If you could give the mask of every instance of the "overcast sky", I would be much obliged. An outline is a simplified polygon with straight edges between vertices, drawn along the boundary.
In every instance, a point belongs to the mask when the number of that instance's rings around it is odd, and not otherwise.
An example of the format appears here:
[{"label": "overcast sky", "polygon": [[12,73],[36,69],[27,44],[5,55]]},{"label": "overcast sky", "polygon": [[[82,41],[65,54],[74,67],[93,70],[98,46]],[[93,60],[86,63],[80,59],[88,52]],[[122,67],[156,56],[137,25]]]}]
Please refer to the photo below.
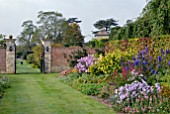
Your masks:
[{"label": "overcast sky", "polygon": [[97,21],[101,19],[113,18],[118,21],[119,25],[121,25],[121,26],[125,24],[126,20],[131,19],[133,19],[139,16],[142,11],[142,10],[146,4],[146,0],[0,0],[0,34],[4,34],[8,36],[11,34],[15,37],[19,35],[22,29],[21,25],[24,21],[28,20],[32,20],[35,24],[37,20],[38,11],[57,11],[63,14],[63,17],[67,18],[72,17],[77,17],[83,22],[80,24],[82,32],[84,36],[89,36],[84,40],[89,40],[92,35],[92,31],[96,30],[94,29],[93,24]]}]

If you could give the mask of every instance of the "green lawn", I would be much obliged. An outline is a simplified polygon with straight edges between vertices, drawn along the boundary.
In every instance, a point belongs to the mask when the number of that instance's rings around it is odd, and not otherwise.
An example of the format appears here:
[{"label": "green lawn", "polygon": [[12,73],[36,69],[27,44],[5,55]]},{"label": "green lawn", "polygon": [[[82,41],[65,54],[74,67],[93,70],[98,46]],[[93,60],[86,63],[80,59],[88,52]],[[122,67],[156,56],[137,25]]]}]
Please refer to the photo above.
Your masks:
[{"label": "green lawn", "polygon": [[[20,74],[12,75],[8,75],[10,80],[11,87],[12,88],[8,89],[0,103],[0,114],[111,114],[115,113],[112,110],[105,106],[99,103],[93,99],[88,97],[89,96],[84,95],[68,86],[62,83],[56,78],[57,74],[40,74],[38,70],[33,69],[28,65],[25,63],[21,66],[18,64],[17,68],[19,68],[16,72]],[[28,71],[33,73],[29,75]],[[21,73],[25,72],[25,74]]]},{"label": "green lawn", "polygon": [[17,60],[16,64],[17,62],[16,66],[17,68],[16,73],[19,74],[29,74],[40,73],[40,69],[36,68],[37,69],[33,68],[31,68],[33,67],[25,62],[27,61],[23,61],[23,65],[20,64],[21,60]]}]

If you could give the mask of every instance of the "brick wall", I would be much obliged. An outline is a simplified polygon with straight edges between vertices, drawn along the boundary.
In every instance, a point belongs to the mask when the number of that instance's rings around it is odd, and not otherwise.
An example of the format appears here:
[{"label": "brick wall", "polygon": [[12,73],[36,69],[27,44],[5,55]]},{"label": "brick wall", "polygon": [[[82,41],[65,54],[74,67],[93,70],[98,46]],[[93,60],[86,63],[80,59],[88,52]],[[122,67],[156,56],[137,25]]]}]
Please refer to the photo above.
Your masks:
[{"label": "brick wall", "polygon": [[6,49],[2,48],[0,48],[0,73],[5,73],[6,71]]},{"label": "brick wall", "polygon": [[[51,72],[58,72],[69,68],[69,61],[68,63],[69,55],[73,52],[74,52],[78,50],[82,50],[82,48],[80,47],[74,47],[64,48],[66,47],[55,48],[53,47],[51,51]],[[95,53],[95,49],[89,48],[87,48],[87,53],[89,54],[93,54]]]},{"label": "brick wall", "polygon": [[69,68],[69,61],[68,63],[69,56],[71,53],[81,48],[77,47],[69,48],[60,47],[62,48],[52,48],[51,53],[52,53],[51,56],[51,71],[54,72],[62,71],[63,70]]}]

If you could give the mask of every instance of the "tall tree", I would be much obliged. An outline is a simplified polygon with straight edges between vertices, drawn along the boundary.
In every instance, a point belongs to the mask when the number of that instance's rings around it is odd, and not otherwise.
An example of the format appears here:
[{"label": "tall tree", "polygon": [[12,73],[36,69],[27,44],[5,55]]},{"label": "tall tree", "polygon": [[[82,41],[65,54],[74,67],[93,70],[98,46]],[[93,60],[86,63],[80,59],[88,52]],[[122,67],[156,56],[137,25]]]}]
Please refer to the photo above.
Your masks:
[{"label": "tall tree", "polygon": [[96,28],[100,30],[101,29],[105,29],[106,31],[110,31],[111,28],[117,26],[118,25],[116,19],[115,21],[112,17],[111,19],[104,20],[100,20],[95,23],[94,26]]},{"label": "tall tree", "polygon": [[32,40],[32,38],[36,29],[36,26],[34,25],[32,20],[28,20],[24,22],[23,21],[22,28],[23,26],[23,31],[21,33],[18,37],[18,40],[20,45],[26,47],[24,48],[30,51],[31,50],[33,45]]},{"label": "tall tree", "polygon": [[61,13],[56,12],[52,11],[46,12],[40,11],[38,14],[39,21],[36,23],[39,24],[39,30],[41,31],[39,31],[41,35],[41,37],[47,36],[51,38],[51,39],[55,41],[60,40],[62,39],[58,39],[56,38],[60,38],[61,34],[63,34],[65,30],[64,26],[65,20],[65,18],[63,18]]},{"label": "tall tree", "polygon": [[69,25],[64,34],[63,44],[64,43],[65,44],[77,46],[75,45],[79,46],[83,46],[82,45],[84,42],[84,37],[81,33],[81,31],[79,25],[75,23],[73,23]]}]

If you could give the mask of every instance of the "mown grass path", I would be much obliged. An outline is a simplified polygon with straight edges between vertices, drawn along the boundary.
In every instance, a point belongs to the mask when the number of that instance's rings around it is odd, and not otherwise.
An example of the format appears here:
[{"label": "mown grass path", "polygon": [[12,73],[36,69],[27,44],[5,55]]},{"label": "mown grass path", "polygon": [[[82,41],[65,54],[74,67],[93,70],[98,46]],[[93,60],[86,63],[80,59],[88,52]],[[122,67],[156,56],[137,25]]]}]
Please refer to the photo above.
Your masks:
[{"label": "mown grass path", "polygon": [[[0,103],[0,114],[113,114],[114,112],[110,109],[85,95],[84,95],[68,86],[62,83],[56,78],[58,74],[41,74],[37,72],[28,65],[25,62],[23,66],[19,66],[20,69],[17,72],[20,74],[12,75],[7,75],[9,76],[11,88],[9,89],[8,89]],[[32,72],[32,74],[26,73],[28,74],[21,74],[20,71],[25,72],[25,71],[30,72],[28,71]]]}]

